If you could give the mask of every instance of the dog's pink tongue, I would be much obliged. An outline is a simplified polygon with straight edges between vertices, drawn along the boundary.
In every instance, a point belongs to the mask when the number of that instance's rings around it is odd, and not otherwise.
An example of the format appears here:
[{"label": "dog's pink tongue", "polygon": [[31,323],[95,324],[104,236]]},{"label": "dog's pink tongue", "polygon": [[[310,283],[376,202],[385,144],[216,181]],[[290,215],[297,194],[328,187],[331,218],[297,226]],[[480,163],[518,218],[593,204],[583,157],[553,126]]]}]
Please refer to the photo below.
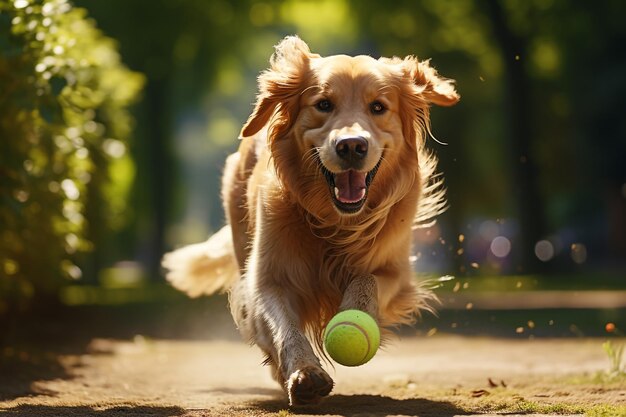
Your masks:
[{"label": "dog's pink tongue", "polygon": [[356,172],[358,171],[350,170],[335,175],[335,195],[338,200],[343,203],[354,203],[359,201],[364,198],[366,189],[366,173]]}]

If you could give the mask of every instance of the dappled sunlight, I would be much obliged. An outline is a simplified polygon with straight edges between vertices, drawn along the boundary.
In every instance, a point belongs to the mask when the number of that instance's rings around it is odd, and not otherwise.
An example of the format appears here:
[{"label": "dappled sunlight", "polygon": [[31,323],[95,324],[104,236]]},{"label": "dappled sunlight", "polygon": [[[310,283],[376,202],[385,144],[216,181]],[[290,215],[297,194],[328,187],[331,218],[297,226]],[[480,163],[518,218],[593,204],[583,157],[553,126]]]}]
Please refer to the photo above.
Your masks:
[{"label": "dappled sunlight", "polygon": [[[300,413],[287,409],[284,394],[261,363],[261,354],[241,341],[229,312],[227,294],[190,300],[167,283],[160,263],[163,253],[182,245],[204,241],[226,221],[220,194],[225,158],[240,145],[239,134],[259,94],[257,78],[270,64],[274,46],[286,35],[296,34],[323,55],[417,56],[453,80],[462,100],[447,112],[429,108],[432,124],[424,146],[440,160],[437,169],[446,191],[446,209],[433,224],[413,231],[414,246],[406,253],[416,278],[439,299],[435,314],[424,314],[416,324],[394,329],[404,339],[390,342],[368,365],[354,369],[335,368],[336,394],[312,414],[453,415],[473,412],[574,413],[624,410],[624,340],[626,325],[626,144],[624,140],[626,3],[608,2],[434,0],[395,2],[344,0],[167,0],[157,3],[117,0],[0,0],[0,407],[8,416],[37,415],[117,416],[122,414],[193,415],[220,410],[237,415],[283,416]],[[548,375],[563,371],[558,381]]]},{"label": "dappled sunlight", "polygon": [[[280,7],[280,12],[283,20],[294,25],[297,33],[313,45],[329,45],[329,41],[333,39],[339,39],[343,42],[354,40],[357,32],[356,21],[348,1],[344,0],[323,0],[319,1],[309,0],[289,0],[282,3]],[[314,49],[324,52],[322,48],[318,47]]]}]

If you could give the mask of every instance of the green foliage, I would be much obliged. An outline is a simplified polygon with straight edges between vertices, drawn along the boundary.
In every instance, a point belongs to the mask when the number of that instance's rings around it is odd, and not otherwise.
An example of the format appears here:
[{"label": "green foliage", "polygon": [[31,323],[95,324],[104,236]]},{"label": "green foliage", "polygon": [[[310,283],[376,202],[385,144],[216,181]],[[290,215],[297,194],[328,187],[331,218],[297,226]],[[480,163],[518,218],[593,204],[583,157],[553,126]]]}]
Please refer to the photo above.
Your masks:
[{"label": "green foliage", "polygon": [[626,376],[626,370],[622,364],[622,360],[624,349],[624,345],[615,346],[608,340],[602,344],[602,347],[610,361],[610,367],[608,373],[608,377],[615,377]]},{"label": "green foliage", "polygon": [[116,225],[117,215],[123,212],[130,181],[110,181],[118,168],[132,173],[132,163],[125,151],[133,122],[127,108],[136,98],[143,84],[143,76],[130,71],[121,63],[114,41],[102,35],[84,9],[74,8],[65,0],[0,0],[0,151],[0,302],[21,302],[35,296],[54,300],[60,286],[69,281],[81,278],[82,272],[76,263],[77,254],[93,249],[93,236],[97,226]]}]

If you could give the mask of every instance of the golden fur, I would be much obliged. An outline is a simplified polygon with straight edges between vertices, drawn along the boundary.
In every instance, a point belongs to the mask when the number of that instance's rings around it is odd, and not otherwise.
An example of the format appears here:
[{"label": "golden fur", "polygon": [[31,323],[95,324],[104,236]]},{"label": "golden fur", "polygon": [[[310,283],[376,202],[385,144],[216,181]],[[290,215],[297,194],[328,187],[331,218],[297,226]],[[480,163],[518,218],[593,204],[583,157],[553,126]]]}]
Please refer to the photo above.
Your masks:
[{"label": "golden fur", "polygon": [[[439,76],[429,63],[412,57],[375,60],[368,56],[321,56],[311,53],[307,45],[297,37],[287,37],[277,46],[268,69],[259,76],[259,94],[254,110],[242,130],[239,150],[228,158],[223,179],[222,194],[228,225],[205,243],[177,250],[163,258],[171,283],[193,295],[215,292],[218,288],[229,291],[232,314],[242,334],[265,351],[276,379],[285,387],[291,404],[313,403],[329,393],[333,384],[310,345],[307,334],[322,355],[322,336],[325,325],[340,309],[359,308],[372,314],[383,328],[412,321],[419,310],[427,308],[431,295],[416,284],[409,261],[413,225],[429,221],[444,209],[441,181],[434,173],[437,160],[423,146],[429,131],[429,105],[451,106],[459,100],[452,81]],[[350,153],[341,157],[340,149]],[[232,270],[238,264],[239,274]]]}]

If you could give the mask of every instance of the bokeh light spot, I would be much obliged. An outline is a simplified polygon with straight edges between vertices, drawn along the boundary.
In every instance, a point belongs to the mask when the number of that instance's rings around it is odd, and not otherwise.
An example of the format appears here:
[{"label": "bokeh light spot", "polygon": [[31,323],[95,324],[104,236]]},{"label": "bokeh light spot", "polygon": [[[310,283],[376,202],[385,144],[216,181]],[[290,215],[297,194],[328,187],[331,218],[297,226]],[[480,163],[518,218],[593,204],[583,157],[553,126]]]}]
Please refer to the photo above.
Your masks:
[{"label": "bokeh light spot", "polygon": [[113,158],[121,158],[126,152],[126,147],[124,143],[118,140],[114,139],[106,139],[103,143],[102,147],[103,147],[104,152]]},{"label": "bokeh light spot", "polygon": [[555,253],[554,247],[550,241],[546,240],[542,240],[537,242],[535,246],[535,254],[538,259],[544,262],[546,262],[553,258]]},{"label": "bokeh light spot", "polygon": [[496,236],[492,241],[490,247],[491,252],[496,256],[500,258],[507,257],[511,250],[511,244],[510,240],[503,236]]},{"label": "bokeh light spot", "polygon": [[67,197],[71,200],[77,200],[80,196],[80,192],[77,187],[74,181],[70,179],[66,179],[62,181],[61,186]]},{"label": "bokeh light spot", "polygon": [[29,2],[26,0],[17,0],[15,1],[14,2],[14,6],[16,9],[20,9],[25,8],[29,5]]},{"label": "bokeh light spot", "polygon": [[571,245],[571,257],[574,262],[578,264],[581,264],[585,262],[587,258],[587,252],[586,247],[584,244],[580,243],[575,243]]}]

